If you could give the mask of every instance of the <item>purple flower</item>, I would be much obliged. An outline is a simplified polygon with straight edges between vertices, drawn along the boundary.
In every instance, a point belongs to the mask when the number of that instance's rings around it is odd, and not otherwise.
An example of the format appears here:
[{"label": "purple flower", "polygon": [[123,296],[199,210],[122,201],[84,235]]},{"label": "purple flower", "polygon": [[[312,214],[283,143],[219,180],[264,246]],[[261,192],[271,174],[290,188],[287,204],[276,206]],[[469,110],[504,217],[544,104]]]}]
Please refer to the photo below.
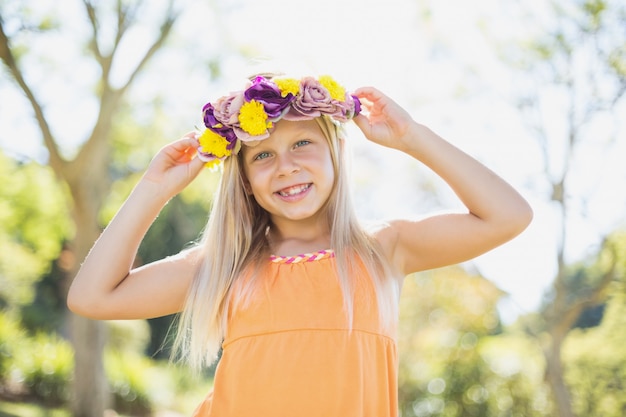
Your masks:
[{"label": "purple flower", "polygon": [[283,97],[279,89],[275,84],[263,77],[259,76],[254,79],[254,80],[252,85],[245,91],[244,96],[246,101],[254,100],[262,103],[269,120],[278,119],[285,113],[288,108],[290,103],[294,100],[294,95],[290,93]]},{"label": "purple flower", "polygon": [[359,115],[361,111],[361,103],[358,97],[354,95],[351,96],[351,97],[354,103],[354,110],[353,117]]},{"label": "purple flower", "polygon": [[236,141],[236,136],[230,124],[229,120],[237,120],[238,110],[242,106],[236,102],[240,101],[243,102],[243,100],[237,100],[237,96],[232,96],[228,97],[222,97],[217,101],[215,107],[212,103],[208,103],[203,107],[204,123],[207,128],[224,137],[230,144],[228,149],[234,148]]}]

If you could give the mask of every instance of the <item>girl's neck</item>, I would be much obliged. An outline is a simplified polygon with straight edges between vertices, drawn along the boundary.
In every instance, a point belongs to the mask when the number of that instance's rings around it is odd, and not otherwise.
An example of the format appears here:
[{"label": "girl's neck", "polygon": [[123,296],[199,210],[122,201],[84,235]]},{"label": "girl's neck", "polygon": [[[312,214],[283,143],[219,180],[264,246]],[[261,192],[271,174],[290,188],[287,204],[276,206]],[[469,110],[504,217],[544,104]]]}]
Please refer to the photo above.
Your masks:
[{"label": "girl's neck", "polygon": [[328,227],[322,227],[318,224],[305,227],[301,224],[297,227],[279,227],[273,224],[270,228],[267,238],[272,254],[280,256],[290,256],[307,253],[313,253],[321,250],[330,249],[330,231]]}]

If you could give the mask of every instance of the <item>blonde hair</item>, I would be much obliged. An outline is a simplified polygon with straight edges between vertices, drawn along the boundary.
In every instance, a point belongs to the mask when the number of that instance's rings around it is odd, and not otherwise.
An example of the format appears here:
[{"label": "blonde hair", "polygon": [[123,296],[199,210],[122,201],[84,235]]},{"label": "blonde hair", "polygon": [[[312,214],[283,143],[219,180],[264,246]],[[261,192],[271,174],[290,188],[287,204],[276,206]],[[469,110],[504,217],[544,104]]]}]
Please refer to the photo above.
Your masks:
[{"label": "blonde hair", "polygon": [[[180,316],[173,352],[189,362],[192,368],[198,370],[213,363],[217,357],[225,333],[231,287],[247,267],[255,265],[262,267],[262,261],[271,254],[266,236],[270,223],[269,215],[244,188],[245,180],[240,154],[227,159],[209,218],[201,240],[203,258],[189,291],[184,309]],[[358,223],[349,191],[342,128],[326,117],[315,118],[328,141],[335,174],[335,182],[325,207],[331,232],[330,243],[335,252],[337,272],[344,297],[344,305],[349,326],[353,318],[354,272],[360,260],[373,278],[381,322],[389,326],[397,314],[397,289],[386,261],[374,238]]]}]

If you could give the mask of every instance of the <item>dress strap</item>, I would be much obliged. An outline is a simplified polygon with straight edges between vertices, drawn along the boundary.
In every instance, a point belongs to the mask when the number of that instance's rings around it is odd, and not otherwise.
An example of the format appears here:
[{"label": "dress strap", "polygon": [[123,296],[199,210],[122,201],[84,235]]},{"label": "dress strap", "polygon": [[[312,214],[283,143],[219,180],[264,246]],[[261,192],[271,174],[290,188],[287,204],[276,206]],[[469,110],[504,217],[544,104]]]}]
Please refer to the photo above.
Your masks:
[{"label": "dress strap", "polygon": [[326,250],[321,250],[314,253],[310,253],[297,255],[293,256],[284,256],[270,255],[270,261],[274,263],[284,263],[288,264],[306,262],[310,262],[328,258],[331,258],[335,256],[334,250],[330,249]]}]

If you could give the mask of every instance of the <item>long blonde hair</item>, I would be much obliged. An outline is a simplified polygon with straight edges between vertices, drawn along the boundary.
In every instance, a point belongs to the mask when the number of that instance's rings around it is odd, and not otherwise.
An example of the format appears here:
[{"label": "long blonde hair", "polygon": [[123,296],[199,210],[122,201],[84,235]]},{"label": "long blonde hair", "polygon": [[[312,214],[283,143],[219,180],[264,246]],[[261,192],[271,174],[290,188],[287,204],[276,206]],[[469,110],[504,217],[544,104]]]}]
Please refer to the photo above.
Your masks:
[{"label": "long blonde hair", "polygon": [[[195,369],[210,365],[215,361],[225,334],[230,292],[233,284],[246,268],[254,264],[260,265],[271,254],[266,236],[270,223],[269,215],[244,188],[245,179],[240,154],[227,159],[209,218],[201,240],[203,258],[189,291],[184,309],[179,319],[174,350]],[[344,305],[349,326],[352,322],[354,281],[352,272],[361,260],[374,280],[381,322],[391,324],[397,314],[397,289],[388,266],[376,241],[358,222],[349,190],[342,129],[325,116],[316,119],[329,144],[335,175],[335,181],[326,206],[326,211],[331,232],[331,245],[335,252],[337,272],[344,297]]]}]

